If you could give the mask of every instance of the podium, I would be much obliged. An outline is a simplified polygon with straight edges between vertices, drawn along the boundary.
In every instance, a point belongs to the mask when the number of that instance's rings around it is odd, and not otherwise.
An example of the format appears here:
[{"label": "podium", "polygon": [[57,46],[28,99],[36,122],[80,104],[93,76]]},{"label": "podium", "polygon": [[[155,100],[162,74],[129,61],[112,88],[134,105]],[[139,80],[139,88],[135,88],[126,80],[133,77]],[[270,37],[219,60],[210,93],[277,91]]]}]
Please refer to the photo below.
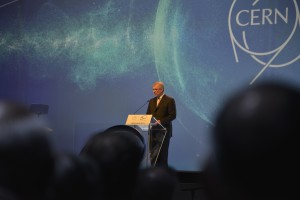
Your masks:
[{"label": "podium", "polygon": [[[142,162],[143,167],[152,166],[150,165],[155,166],[160,153],[161,148],[165,138],[167,132],[166,128],[162,125],[151,115],[143,114],[145,115],[137,114],[130,114],[128,116],[125,124],[129,126],[131,126],[139,131],[144,138],[144,141],[148,141],[146,145],[146,152]],[[159,147],[155,149],[153,149],[152,140],[152,135],[154,134],[158,134],[159,132],[163,136],[162,141]]]}]

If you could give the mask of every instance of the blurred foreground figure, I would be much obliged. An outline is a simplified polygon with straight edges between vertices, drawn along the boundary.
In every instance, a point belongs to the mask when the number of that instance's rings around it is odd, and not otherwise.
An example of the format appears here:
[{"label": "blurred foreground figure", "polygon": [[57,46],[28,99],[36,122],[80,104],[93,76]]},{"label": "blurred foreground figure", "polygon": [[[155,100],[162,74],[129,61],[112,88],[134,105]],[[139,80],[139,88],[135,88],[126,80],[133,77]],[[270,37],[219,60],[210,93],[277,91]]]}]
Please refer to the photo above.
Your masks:
[{"label": "blurred foreground figure", "polygon": [[43,125],[38,123],[32,118],[30,113],[26,106],[16,102],[0,101],[0,187],[20,200],[34,199],[35,200],[44,198],[45,192],[53,172],[53,164],[54,164],[52,148],[49,138],[47,137],[48,133],[45,129]]},{"label": "blurred foreground figure", "polygon": [[70,154],[62,154],[56,156],[55,162],[55,166],[54,175],[51,182],[47,195],[47,200],[65,200],[69,199],[84,200],[101,200],[101,193],[100,176],[99,172],[98,167],[94,161],[90,159],[83,156],[79,156]]},{"label": "blurred foreground figure", "polygon": [[179,180],[178,180],[176,172],[172,169],[168,167],[149,167],[151,168],[146,168],[141,170],[139,173],[136,184],[134,195],[134,200],[170,200],[174,199],[174,195],[177,190],[179,190]]},{"label": "blurred foreground figure", "polygon": [[237,93],[226,102],[217,117],[213,133],[214,151],[214,155],[208,163],[205,171],[206,179],[206,188],[209,199],[239,199],[243,200],[250,199],[289,199],[295,192],[296,175],[299,170],[298,165],[299,151],[298,136],[300,132],[300,93],[298,89],[282,83],[266,82],[252,86]]},{"label": "blurred foreground figure", "polygon": [[102,132],[97,133],[90,138],[82,150],[81,155],[87,156],[95,160],[99,167],[101,175],[102,175],[104,199],[115,200],[123,199],[124,200],[132,199],[132,193],[139,167],[143,158],[145,148],[143,139],[137,130],[131,127],[123,125],[119,125],[110,128]]},{"label": "blurred foreground figure", "polygon": [[4,100],[0,100],[0,126],[2,126],[9,123],[15,123],[17,119],[18,120],[24,119],[30,116],[31,116],[31,114],[28,108],[24,105],[22,103]]}]

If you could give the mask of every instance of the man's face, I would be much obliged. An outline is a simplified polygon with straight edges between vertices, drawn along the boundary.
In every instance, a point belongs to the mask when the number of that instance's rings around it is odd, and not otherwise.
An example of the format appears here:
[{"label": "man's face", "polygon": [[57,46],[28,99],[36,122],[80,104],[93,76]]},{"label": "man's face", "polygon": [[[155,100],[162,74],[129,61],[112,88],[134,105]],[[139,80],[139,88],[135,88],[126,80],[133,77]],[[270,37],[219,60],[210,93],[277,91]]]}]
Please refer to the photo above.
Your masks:
[{"label": "man's face", "polygon": [[163,90],[161,85],[157,84],[154,84],[152,88],[154,95],[157,97],[161,96],[163,94]]}]

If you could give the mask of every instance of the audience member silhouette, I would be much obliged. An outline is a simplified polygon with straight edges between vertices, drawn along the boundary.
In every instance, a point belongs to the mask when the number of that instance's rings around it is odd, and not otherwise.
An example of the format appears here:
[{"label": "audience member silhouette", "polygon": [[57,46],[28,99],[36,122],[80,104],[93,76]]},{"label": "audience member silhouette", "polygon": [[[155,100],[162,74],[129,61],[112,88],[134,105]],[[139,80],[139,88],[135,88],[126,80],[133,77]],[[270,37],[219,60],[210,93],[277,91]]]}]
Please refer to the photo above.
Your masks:
[{"label": "audience member silhouette", "polygon": [[21,103],[16,101],[2,100],[0,100],[0,126],[6,125],[11,123],[15,123],[17,121],[15,120],[20,120],[28,117],[31,116],[31,112],[29,111],[28,107]]},{"label": "audience member silhouette", "polygon": [[214,155],[208,162],[205,172],[205,183],[206,189],[209,199],[265,199],[289,199],[296,190],[294,185],[297,181],[296,174],[299,170],[298,165],[298,144],[296,144],[300,128],[300,94],[299,89],[282,82],[263,82],[243,89],[235,94],[224,104],[217,117],[213,133]]},{"label": "audience member silhouette", "polygon": [[30,118],[31,114],[28,110],[26,106],[16,102],[1,101],[0,104],[0,187],[18,198],[22,200],[37,199],[43,199],[48,183],[53,171],[53,153],[50,141],[44,128]]},{"label": "audience member silhouette", "polygon": [[3,200],[21,200],[19,199],[13,194],[5,189],[4,189],[0,187],[0,199]]},{"label": "audience member silhouette", "polygon": [[104,198],[112,200],[119,199],[131,199],[137,173],[144,155],[144,142],[138,131],[131,127],[123,125],[112,127],[102,132],[97,133],[90,138],[82,150],[80,154],[89,156],[97,162],[103,176],[102,177],[103,182]]},{"label": "audience member silhouette", "polygon": [[100,174],[99,169],[96,163],[91,159],[84,156],[79,156],[71,154],[61,154],[56,156],[54,175],[52,178],[51,184],[48,191],[47,200],[65,200],[69,199],[88,200],[101,200],[101,195]]},{"label": "audience member silhouette", "polygon": [[172,168],[166,167],[148,167],[150,168],[141,169],[138,175],[135,188],[134,196],[133,200],[170,200],[174,199],[174,195],[175,193],[179,188],[179,181],[176,172]]}]

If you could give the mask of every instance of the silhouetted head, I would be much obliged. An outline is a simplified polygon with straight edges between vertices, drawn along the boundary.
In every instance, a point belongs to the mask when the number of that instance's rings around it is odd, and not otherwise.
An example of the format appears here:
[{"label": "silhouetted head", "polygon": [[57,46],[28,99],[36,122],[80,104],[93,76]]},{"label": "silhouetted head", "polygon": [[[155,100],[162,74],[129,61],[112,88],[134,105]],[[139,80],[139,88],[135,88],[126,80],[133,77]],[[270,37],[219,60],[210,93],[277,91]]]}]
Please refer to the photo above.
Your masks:
[{"label": "silhouetted head", "polygon": [[215,156],[214,161],[210,164],[210,170],[214,171],[214,175],[226,185],[227,191],[233,190],[235,194],[240,193],[247,196],[272,195],[278,196],[287,194],[292,190],[291,185],[293,181],[296,170],[296,160],[298,154],[297,141],[296,137],[300,131],[300,94],[298,89],[286,84],[271,82],[265,82],[250,87],[238,92],[229,99],[223,106],[216,120],[213,136],[215,147]]},{"label": "silhouetted head", "polygon": [[[134,184],[135,178],[143,157],[145,148],[143,139],[138,131],[132,127],[120,125],[121,126],[115,126],[110,128],[91,137],[86,144],[82,150],[80,155],[85,155],[89,156],[95,160],[98,164],[100,168],[103,175],[103,179],[105,183],[104,188],[106,193],[108,197],[112,199],[116,196],[121,197],[125,199],[131,195],[132,189],[132,185]],[[115,192],[116,188],[118,192]]]},{"label": "silhouetted head", "polygon": [[4,189],[0,187],[0,199],[3,200],[22,200],[18,198],[13,194],[5,189]]},{"label": "silhouetted head", "polygon": [[0,187],[15,195],[21,199],[38,199],[43,196],[53,171],[53,155],[51,143],[48,137],[48,133],[42,125],[31,118],[31,113],[28,111],[26,106],[12,102],[0,102],[0,117],[1,121],[0,126]]},{"label": "silhouetted head", "polygon": [[173,169],[166,167],[149,167],[151,168],[146,168],[141,170],[138,175],[138,177],[136,183],[134,195],[134,200],[172,200],[174,197],[175,191],[178,189],[179,185],[179,181],[176,173]]},{"label": "silhouetted head", "polygon": [[32,115],[31,114],[27,106],[26,105],[16,101],[0,100],[0,125],[6,123],[14,122],[14,121],[23,119],[28,117]]},{"label": "silhouetted head", "polygon": [[55,163],[55,168],[50,187],[48,194],[48,200],[55,200],[78,199],[93,200],[97,200],[101,199],[101,193],[100,174],[99,169],[96,163],[91,159],[84,156],[79,156],[68,154],[62,154],[56,156]]}]

